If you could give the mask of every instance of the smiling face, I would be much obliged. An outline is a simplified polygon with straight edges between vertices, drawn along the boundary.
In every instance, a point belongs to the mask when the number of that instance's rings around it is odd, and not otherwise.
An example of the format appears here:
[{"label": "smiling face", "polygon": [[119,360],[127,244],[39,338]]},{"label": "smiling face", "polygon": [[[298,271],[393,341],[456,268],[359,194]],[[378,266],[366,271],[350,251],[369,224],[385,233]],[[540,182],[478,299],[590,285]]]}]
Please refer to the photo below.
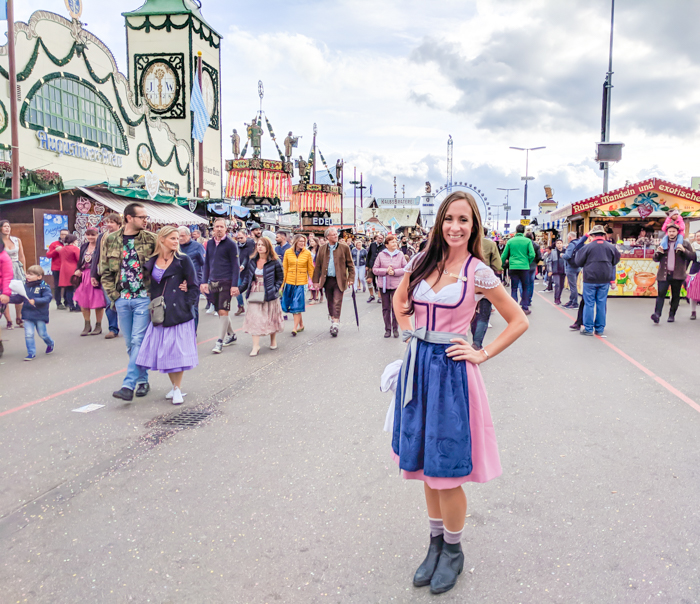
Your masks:
[{"label": "smiling face", "polygon": [[86,239],[90,245],[94,245],[96,241],[97,237],[97,235],[95,234],[86,234]]},{"label": "smiling face", "polygon": [[467,247],[473,231],[473,215],[471,207],[467,201],[463,199],[457,199],[452,202],[447,210],[444,221],[442,224],[442,234],[450,249],[450,253],[461,251]]},{"label": "smiling face", "polygon": [[304,237],[300,237],[297,242],[296,245],[295,249],[299,251],[301,251],[305,248],[306,244],[306,238]]}]

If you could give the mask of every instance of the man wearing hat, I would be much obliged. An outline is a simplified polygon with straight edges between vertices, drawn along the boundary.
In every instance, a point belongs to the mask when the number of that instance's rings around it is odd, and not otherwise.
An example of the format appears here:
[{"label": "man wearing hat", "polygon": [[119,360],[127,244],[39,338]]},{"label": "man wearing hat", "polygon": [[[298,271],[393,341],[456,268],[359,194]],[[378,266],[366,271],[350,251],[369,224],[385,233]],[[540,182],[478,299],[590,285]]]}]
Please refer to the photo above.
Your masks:
[{"label": "man wearing hat", "polygon": [[602,336],[606,326],[606,309],[607,297],[611,282],[615,275],[615,267],[620,260],[620,253],[614,245],[606,241],[606,232],[602,226],[596,225],[590,231],[588,235],[591,240],[589,244],[583,246],[575,255],[575,264],[583,269],[583,297],[584,301],[583,324],[580,333],[587,336],[597,335]]}]

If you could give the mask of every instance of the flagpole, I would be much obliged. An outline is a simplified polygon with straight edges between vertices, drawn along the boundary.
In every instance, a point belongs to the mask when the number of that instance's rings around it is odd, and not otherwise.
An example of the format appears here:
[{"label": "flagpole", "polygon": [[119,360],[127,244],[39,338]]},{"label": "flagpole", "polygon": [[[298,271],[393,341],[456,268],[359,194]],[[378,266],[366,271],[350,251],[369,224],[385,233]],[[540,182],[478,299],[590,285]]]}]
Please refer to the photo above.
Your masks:
[{"label": "flagpole", "polygon": [[[204,187],[204,172],[203,149],[203,142],[198,142],[199,165],[198,172],[199,188],[197,193],[197,197],[202,198]],[[202,85],[202,52],[198,50],[197,73],[200,90]]]},{"label": "flagpole", "polygon": [[15,49],[14,16],[13,0],[7,0],[8,46],[9,72],[10,102],[11,154],[12,188],[12,199],[20,199],[20,181],[19,140],[18,108],[17,103],[17,82]]}]

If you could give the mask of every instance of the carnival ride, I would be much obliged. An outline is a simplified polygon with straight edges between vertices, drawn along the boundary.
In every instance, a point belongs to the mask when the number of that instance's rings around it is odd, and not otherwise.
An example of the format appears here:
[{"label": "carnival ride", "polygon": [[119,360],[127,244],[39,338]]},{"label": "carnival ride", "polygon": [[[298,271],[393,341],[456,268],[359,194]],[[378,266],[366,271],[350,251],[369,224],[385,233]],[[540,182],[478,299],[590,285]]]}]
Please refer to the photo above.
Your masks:
[{"label": "carnival ride", "polygon": [[[232,134],[234,159],[226,161],[226,170],[228,174],[225,192],[225,197],[241,206],[254,210],[281,211],[281,202],[292,202],[292,186],[293,164],[289,156],[285,157],[279,147],[273,127],[262,108],[264,93],[262,81],[258,82],[258,92],[260,99],[260,107],[251,123],[247,125],[247,139],[244,147],[239,156],[240,140],[236,131]],[[279,155],[279,159],[262,159],[261,144],[264,135],[263,120]],[[254,157],[245,159],[250,146]],[[291,147],[296,146],[296,138]]]},{"label": "carnival ride", "polygon": [[[314,230],[310,227],[318,227],[322,228],[331,225],[330,214],[342,214],[343,168],[343,163],[340,159],[336,164],[336,173],[334,178],[320,149],[317,145],[317,124],[313,125],[313,140],[307,162],[301,156],[297,163],[299,170],[299,183],[293,186],[290,208],[292,212],[298,212],[302,219],[302,226],[304,230]],[[317,170],[316,172],[317,155],[321,160],[329,178],[331,184],[322,184],[316,183]]]}]

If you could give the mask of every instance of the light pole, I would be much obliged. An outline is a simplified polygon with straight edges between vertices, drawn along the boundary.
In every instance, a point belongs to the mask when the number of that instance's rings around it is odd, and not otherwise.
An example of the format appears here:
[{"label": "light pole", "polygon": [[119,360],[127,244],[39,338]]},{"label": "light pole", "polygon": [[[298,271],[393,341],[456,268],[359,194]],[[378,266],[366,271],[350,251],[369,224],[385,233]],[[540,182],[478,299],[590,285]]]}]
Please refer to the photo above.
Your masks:
[{"label": "light pole", "polygon": [[[609,66],[604,86],[603,112],[602,127],[603,131],[601,136],[603,142],[609,142],[610,138],[610,119],[611,105],[612,77],[613,73],[612,68],[613,44],[614,18],[614,0],[612,0],[611,13],[610,43],[609,56]],[[603,189],[604,194],[608,192],[609,174],[609,162],[605,162],[600,164],[603,169],[603,178],[604,176]]]},{"label": "light pole", "polygon": [[[508,213],[511,208],[509,204],[509,191],[516,191],[520,188],[497,188],[497,190],[501,190],[506,192],[506,202],[503,206],[505,210],[506,214],[506,226],[507,224],[506,231],[509,227],[508,222]],[[507,232],[504,234],[508,234]]]},{"label": "light pole", "polygon": [[534,177],[529,177],[529,151],[545,149],[547,147],[543,146],[532,148],[525,148],[515,147],[511,146],[510,149],[525,151],[526,153],[526,173],[525,177],[520,178],[525,181],[524,192],[524,206],[522,214],[524,216],[528,216],[529,212],[527,209],[527,202],[528,180],[534,180]]}]

